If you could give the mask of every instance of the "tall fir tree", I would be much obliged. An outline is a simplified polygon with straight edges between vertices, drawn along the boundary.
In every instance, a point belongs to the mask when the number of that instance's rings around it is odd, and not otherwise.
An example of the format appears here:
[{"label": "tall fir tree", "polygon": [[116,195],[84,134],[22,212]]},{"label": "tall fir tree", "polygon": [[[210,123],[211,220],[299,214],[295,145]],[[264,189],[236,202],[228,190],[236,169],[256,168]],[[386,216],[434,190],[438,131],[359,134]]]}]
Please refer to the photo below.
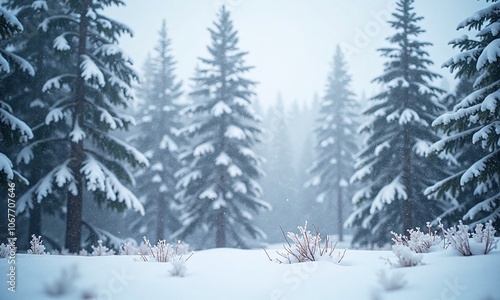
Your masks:
[{"label": "tall fir tree", "polygon": [[[452,71],[456,71],[456,77],[464,79],[476,77],[473,84],[473,91],[461,96],[458,103],[454,106],[452,111],[439,116],[432,124],[443,131],[446,135],[431,147],[432,151],[440,153],[449,153],[460,156],[464,153],[473,153],[460,159],[461,169],[430,187],[425,192],[431,196],[440,199],[451,196],[453,201],[451,211],[460,212],[459,217],[471,225],[492,220],[497,228],[500,224],[500,104],[500,70],[498,62],[500,57],[500,3],[495,1],[488,7],[477,12],[460,23],[457,29],[477,30],[475,38],[470,38],[465,35],[450,42],[455,47],[462,51],[443,64]],[[448,215],[457,218],[456,214]]]},{"label": "tall fir tree", "polygon": [[371,119],[360,127],[360,132],[369,134],[366,145],[359,155],[356,165],[357,170],[351,178],[351,182],[361,182],[363,187],[356,192],[352,199],[354,210],[346,221],[346,225],[357,227],[352,241],[364,245],[383,245],[391,240],[390,231],[403,232],[417,226],[424,227],[426,221],[434,218],[442,211],[442,204],[437,201],[430,201],[424,194],[424,189],[442,175],[445,169],[442,161],[435,157],[426,157],[427,148],[438,139],[430,124],[443,108],[438,102],[437,97],[441,90],[431,85],[430,81],[440,76],[428,70],[428,65],[433,63],[427,58],[428,54],[423,48],[431,44],[417,40],[418,35],[424,31],[417,24],[422,18],[414,13],[413,0],[399,0],[390,24],[397,32],[387,40],[394,46],[378,50],[389,60],[385,64],[384,73],[373,81],[383,85],[384,90],[371,99],[371,105],[365,112]]},{"label": "tall fir tree", "polygon": [[178,206],[181,216],[182,227],[174,236],[183,237],[203,228],[215,234],[215,247],[223,247],[231,245],[243,247],[247,245],[245,232],[254,238],[265,237],[264,233],[253,224],[252,215],[247,209],[257,212],[268,207],[267,203],[260,199],[262,190],[257,180],[263,174],[259,167],[261,159],[254,151],[255,143],[259,142],[260,129],[253,109],[251,88],[255,83],[241,76],[252,68],[245,65],[244,56],[248,53],[238,50],[238,38],[228,11],[223,6],[218,13],[218,21],[214,23],[214,29],[209,29],[213,43],[208,48],[211,58],[201,60],[204,66],[200,68],[200,77],[194,78],[198,89],[191,93],[201,101],[192,105],[186,112],[194,115],[193,123],[182,130],[190,139],[192,147],[181,155],[185,165],[178,173],[179,202]]},{"label": "tall fir tree", "polygon": [[[25,178],[14,166],[13,160],[14,156],[10,150],[21,144],[26,142],[34,136],[31,128],[15,114],[12,106],[12,102],[8,100],[3,88],[4,82],[6,77],[18,70],[31,76],[34,76],[34,69],[27,61],[12,51],[11,52],[12,45],[11,40],[13,36],[23,31],[24,27],[15,15],[3,7],[0,2],[0,143],[1,147],[0,152],[0,206],[7,208],[8,195],[15,196],[15,185],[13,188],[12,183],[21,182],[28,185],[28,181]],[[8,209],[3,209],[0,218],[0,242],[7,242],[7,222],[10,218]]]},{"label": "tall fir tree", "polygon": [[168,38],[166,22],[163,21],[159,34],[159,39],[153,56],[147,59],[144,71],[145,75],[142,84],[138,90],[138,95],[141,99],[142,104],[139,109],[141,113],[139,123],[137,127],[138,134],[134,142],[138,149],[145,153],[151,164],[149,168],[140,170],[137,176],[137,191],[144,206],[147,217],[136,217],[133,226],[137,231],[147,228],[148,232],[154,233],[156,240],[166,240],[166,232],[172,232],[177,230],[179,225],[172,211],[173,202],[176,191],[176,179],[174,175],[180,168],[180,163],[178,159],[179,150],[183,143],[177,132],[181,126],[179,112],[181,107],[178,102],[181,95],[181,82],[177,81],[174,74],[175,68],[175,62],[173,57],[170,53],[170,39]]},{"label": "tall fir tree", "polygon": [[101,14],[101,10],[106,7],[123,4],[121,0],[99,1],[85,1],[66,0],[66,10],[62,13],[45,18],[40,24],[39,29],[45,32],[53,31],[60,34],[53,40],[53,45],[64,64],[72,67],[68,70],[62,69],[42,86],[42,91],[57,94],[57,100],[51,107],[45,118],[44,126],[61,123],[68,124],[67,129],[62,132],[54,132],[48,137],[30,144],[20,152],[20,159],[26,163],[33,162],[33,152],[49,142],[67,151],[59,156],[52,169],[32,187],[32,197],[24,197],[19,200],[19,210],[33,205],[33,199],[40,202],[49,195],[55,193],[65,194],[67,204],[65,246],[71,252],[76,252],[81,248],[82,226],[82,207],[85,194],[99,202],[120,211],[130,207],[143,213],[143,206],[124,184],[134,184],[134,179],[127,165],[134,167],[149,165],[146,157],[134,148],[111,135],[111,131],[117,129],[125,130],[134,122],[133,118],[120,112],[118,106],[126,108],[133,100],[130,88],[131,82],[137,77],[131,66],[131,61],[118,46],[118,38],[123,34],[131,33],[127,27]]},{"label": "tall fir tree", "polygon": [[[35,76],[29,76],[25,73],[17,72],[8,77],[0,84],[3,92],[12,102],[13,109],[18,112],[33,130],[34,136],[30,144],[35,144],[39,141],[48,138],[56,132],[62,133],[69,126],[61,122],[52,126],[42,126],[51,106],[58,100],[57,95],[42,92],[42,88],[45,82],[63,70],[69,70],[70,66],[62,60],[57,58],[56,51],[53,46],[53,40],[62,32],[38,30],[40,23],[45,19],[63,12],[67,6],[64,2],[52,0],[34,2],[29,0],[10,0],[5,2],[6,7],[16,11],[16,15],[24,25],[25,30],[13,39],[13,46],[18,54],[26,58],[32,65],[35,71]],[[63,196],[55,193],[47,196],[43,206],[38,201],[34,201],[22,213],[29,218],[18,218],[19,225],[28,229],[24,245],[29,247],[29,242],[33,233],[37,236],[42,235],[42,217],[44,213],[63,215]],[[43,147],[34,147],[33,156],[38,159],[31,165],[24,165],[18,158],[17,163],[20,169],[32,183],[36,183],[48,172],[56,166],[57,158],[64,154],[65,150],[52,143],[44,143]],[[22,186],[17,189],[17,194],[21,197],[32,197],[32,191],[30,186]],[[13,151],[16,155],[20,152],[20,147],[16,147]],[[19,240],[19,244],[22,249],[24,244]],[[50,241],[45,231],[46,241]],[[28,221],[27,227],[23,222]]]},{"label": "tall fir tree", "polygon": [[[29,139],[33,138],[33,133],[30,127],[22,120],[16,117],[11,106],[4,97],[6,96],[2,89],[0,96],[0,130],[0,138],[3,146],[0,155],[0,186],[7,187],[7,181],[20,180],[27,184],[27,180],[14,168],[13,160],[3,153],[8,146],[16,145],[25,142]],[[29,76],[34,76],[35,71],[29,62],[9,49],[11,45],[9,39],[23,31],[24,27],[15,15],[1,6],[0,7],[0,78],[3,82],[8,74],[12,72],[16,69],[26,72]]]},{"label": "tall fir tree", "polygon": [[350,89],[351,78],[347,71],[347,67],[342,51],[337,47],[333,62],[331,73],[328,77],[326,92],[320,107],[320,113],[319,126],[316,130],[317,138],[316,151],[318,157],[309,171],[313,177],[307,182],[305,186],[314,186],[317,191],[316,201],[320,203],[326,202],[330,209],[334,207],[336,212],[329,209],[328,213],[332,219],[336,219],[336,228],[339,240],[343,241],[344,212],[345,200],[348,196],[349,180],[354,171],[354,157],[358,150],[357,141],[354,137],[358,126],[356,118],[357,110],[357,103]]}]

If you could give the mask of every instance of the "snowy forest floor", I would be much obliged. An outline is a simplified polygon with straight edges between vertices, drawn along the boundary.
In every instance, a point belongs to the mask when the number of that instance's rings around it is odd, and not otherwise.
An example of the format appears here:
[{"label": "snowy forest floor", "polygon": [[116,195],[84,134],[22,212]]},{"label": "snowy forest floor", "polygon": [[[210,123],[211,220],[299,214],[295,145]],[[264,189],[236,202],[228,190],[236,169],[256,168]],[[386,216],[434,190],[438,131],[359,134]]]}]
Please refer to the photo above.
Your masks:
[{"label": "snowy forest floor", "polygon": [[[0,299],[122,299],[285,299],[406,299],[453,299],[486,300],[500,299],[498,286],[500,274],[500,250],[496,249],[488,254],[463,257],[451,249],[423,254],[422,265],[406,268],[395,268],[388,265],[385,259],[396,260],[392,251],[372,250],[348,250],[340,264],[325,261],[290,264],[271,263],[262,249],[246,250],[224,248],[198,251],[186,262],[187,271],[184,277],[173,277],[170,273],[172,263],[140,262],[140,256],[111,256],[93,257],[16,254],[16,293],[8,292],[6,281],[2,279]],[[54,291],[65,287],[69,289],[63,296],[54,297],[48,294],[47,289]],[[395,290],[386,290],[381,282],[383,275],[387,278],[385,282],[389,289],[402,280],[406,284]],[[5,274],[9,267],[7,259],[0,259],[0,270]],[[274,248],[267,251],[274,259],[277,255]],[[72,272],[78,275],[72,280]]]}]

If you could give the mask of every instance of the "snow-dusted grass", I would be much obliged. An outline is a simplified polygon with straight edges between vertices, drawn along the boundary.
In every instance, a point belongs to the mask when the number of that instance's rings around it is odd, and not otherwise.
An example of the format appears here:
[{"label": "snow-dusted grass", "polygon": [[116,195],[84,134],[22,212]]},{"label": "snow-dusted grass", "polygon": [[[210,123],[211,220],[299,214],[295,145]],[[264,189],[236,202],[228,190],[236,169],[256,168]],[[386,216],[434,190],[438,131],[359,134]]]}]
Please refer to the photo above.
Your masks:
[{"label": "snow-dusted grass", "polygon": [[[0,283],[0,300],[16,299],[60,300],[82,299],[83,295],[95,295],[99,299],[157,299],[161,295],[161,299],[236,299],[240,300],[273,299],[382,299],[386,300],[447,299],[499,299],[498,278],[500,267],[500,250],[494,249],[487,255],[461,256],[453,249],[449,248],[445,250],[423,253],[423,264],[415,267],[393,269],[378,257],[396,258],[392,251],[349,250],[344,259],[338,264],[326,261],[307,262],[294,264],[278,264],[269,261],[263,250],[217,249],[198,251],[185,263],[186,269],[183,277],[172,276],[172,263],[137,262],[141,256],[102,256],[94,257],[18,254],[16,263],[17,277],[17,288],[15,294],[8,292],[6,280]],[[47,289],[57,290],[64,271],[68,274],[74,265],[77,269],[77,275],[71,282],[71,288],[63,296],[55,298],[47,294]],[[7,259],[0,259],[0,270],[8,270]],[[387,276],[381,280],[381,269]]]}]

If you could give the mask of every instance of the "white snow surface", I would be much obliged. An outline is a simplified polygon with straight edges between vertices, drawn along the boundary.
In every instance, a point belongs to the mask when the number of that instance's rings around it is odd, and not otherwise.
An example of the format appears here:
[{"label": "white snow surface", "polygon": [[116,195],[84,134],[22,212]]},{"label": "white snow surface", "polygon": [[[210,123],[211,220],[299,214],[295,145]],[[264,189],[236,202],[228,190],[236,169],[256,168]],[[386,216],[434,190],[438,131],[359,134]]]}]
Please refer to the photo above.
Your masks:
[{"label": "white snow surface", "polygon": [[[0,300],[31,299],[43,300],[56,299],[44,293],[47,287],[56,283],[63,271],[75,266],[79,275],[67,293],[57,298],[61,300],[80,299],[83,292],[92,293],[98,299],[126,300],[131,299],[158,299],[159,294],[164,299],[236,299],[241,300],[272,299],[382,299],[386,300],[455,299],[499,299],[498,282],[498,271],[500,267],[500,250],[493,250],[489,255],[459,256],[451,249],[422,254],[422,265],[406,268],[391,268],[380,257],[396,260],[392,251],[347,250],[344,259],[338,264],[327,261],[310,262],[294,264],[279,264],[270,262],[262,249],[244,250],[223,248],[195,252],[187,262],[184,277],[171,276],[172,263],[138,262],[139,256],[108,256],[94,257],[17,254],[16,266],[17,276],[16,293],[8,292],[6,279],[0,285]],[[389,277],[398,276],[406,282],[400,289],[386,291],[380,281],[379,272],[383,272]],[[9,270],[8,259],[0,259],[0,270]],[[274,249],[268,249],[269,256],[278,257]],[[343,250],[343,246],[338,245],[336,249]]]}]

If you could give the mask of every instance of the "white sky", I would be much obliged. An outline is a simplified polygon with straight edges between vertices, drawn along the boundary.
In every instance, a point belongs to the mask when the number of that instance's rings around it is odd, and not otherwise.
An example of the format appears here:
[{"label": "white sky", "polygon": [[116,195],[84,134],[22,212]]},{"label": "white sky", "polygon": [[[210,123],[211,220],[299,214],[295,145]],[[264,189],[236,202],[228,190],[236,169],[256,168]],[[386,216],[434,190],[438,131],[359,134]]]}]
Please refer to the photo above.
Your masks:
[{"label": "white sky", "polygon": [[[389,45],[384,39],[394,33],[385,21],[394,6],[395,0],[194,0],[126,0],[127,7],[106,9],[106,14],[126,24],[134,30],[134,38],[122,38],[121,46],[134,60],[136,68],[140,73],[148,52],[152,52],[158,38],[158,34],[163,18],[167,23],[169,36],[172,42],[172,53],[177,61],[176,76],[184,81],[184,90],[188,89],[191,84],[189,79],[199,61],[196,57],[208,57],[206,47],[210,41],[208,29],[216,19],[217,6],[223,3],[231,10],[235,28],[239,31],[240,49],[248,52],[247,62],[255,67],[247,77],[260,83],[255,90],[262,105],[267,106],[273,103],[280,91],[287,106],[296,100],[300,102],[310,101],[316,92],[322,95],[336,45],[341,44],[355,50],[348,62],[353,81],[352,87],[359,96],[364,91],[370,98],[379,88],[369,82],[382,73],[384,61],[375,49]],[[456,31],[457,24],[477,10],[487,6],[484,0],[419,0],[415,5],[417,14],[425,18],[419,23],[426,32],[421,35],[421,40],[433,43],[427,50],[435,64],[432,70],[446,76],[450,85],[453,79],[448,70],[440,68],[441,64],[458,51],[448,46],[448,41],[468,32],[464,30]]]}]

